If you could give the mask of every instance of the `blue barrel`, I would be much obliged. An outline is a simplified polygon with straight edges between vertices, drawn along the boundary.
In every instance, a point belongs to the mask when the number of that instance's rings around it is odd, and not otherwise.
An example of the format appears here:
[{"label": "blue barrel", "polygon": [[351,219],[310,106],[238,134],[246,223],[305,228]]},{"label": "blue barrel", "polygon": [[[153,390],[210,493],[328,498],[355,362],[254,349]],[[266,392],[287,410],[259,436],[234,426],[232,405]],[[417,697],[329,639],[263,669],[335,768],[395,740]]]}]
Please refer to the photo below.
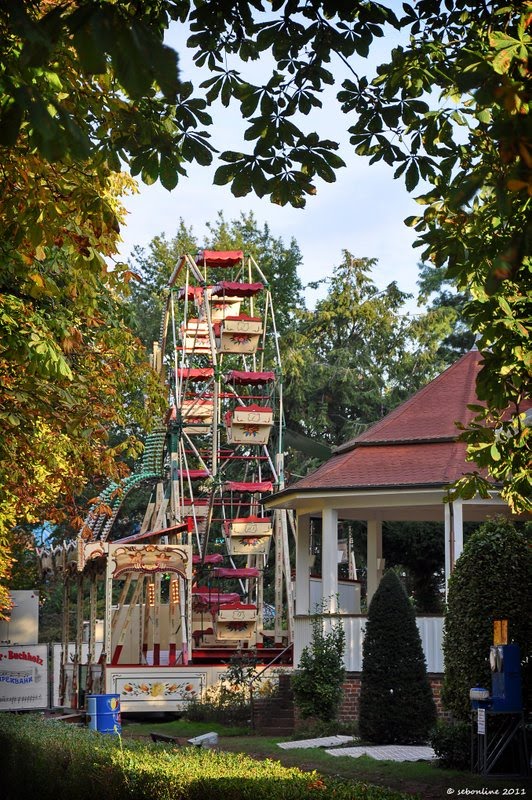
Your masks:
[{"label": "blue barrel", "polygon": [[101,733],[116,735],[121,734],[120,699],[120,695],[116,694],[102,694],[100,695],[90,694],[86,696],[86,704],[88,725],[89,729],[95,730]]}]

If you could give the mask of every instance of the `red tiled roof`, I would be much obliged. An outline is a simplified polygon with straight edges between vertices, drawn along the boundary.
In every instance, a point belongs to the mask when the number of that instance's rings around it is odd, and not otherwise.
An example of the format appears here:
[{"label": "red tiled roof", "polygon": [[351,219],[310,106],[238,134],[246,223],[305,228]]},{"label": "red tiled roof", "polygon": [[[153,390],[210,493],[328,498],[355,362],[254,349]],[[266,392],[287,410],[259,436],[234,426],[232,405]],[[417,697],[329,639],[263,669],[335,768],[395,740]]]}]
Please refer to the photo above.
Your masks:
[{"label": "red tiled roof", "polygon": [[289,487],[285,491],[320,489],[326,490],[341,489],[423,486],[441,486],[453,482],[470,468],[465,459],[466,444],[461,442],[445,442],[378,445],[353,449],[334,456],[319,467],[316,471]]},{"label": "red tiled roof", "polygon": [[440,486],[452,483],[472,468],[465,460],[466,444],[457,441],[458,431],[455,421],[467,424],[475,414],[466,405],[478,402],[475,391],[475,383],[482,355],[473,349],[416,394],[358,437],[337,448],[333,456],[313,473],[286,488],[285,492],[319,490],[421,486]]},{"label": "red tiled roof", "polygon": [[336,452],[343,452],[364,443],[432,441],[436,440],[455,439],[457,435],[456,421],[467,424],[475,414],[467,408],[468,404],[479,402],[476,396],[475,383],[482,357],[479,351],[475,349],[467,353],[454,364],[406,401],[355,439],[337,448]]}]

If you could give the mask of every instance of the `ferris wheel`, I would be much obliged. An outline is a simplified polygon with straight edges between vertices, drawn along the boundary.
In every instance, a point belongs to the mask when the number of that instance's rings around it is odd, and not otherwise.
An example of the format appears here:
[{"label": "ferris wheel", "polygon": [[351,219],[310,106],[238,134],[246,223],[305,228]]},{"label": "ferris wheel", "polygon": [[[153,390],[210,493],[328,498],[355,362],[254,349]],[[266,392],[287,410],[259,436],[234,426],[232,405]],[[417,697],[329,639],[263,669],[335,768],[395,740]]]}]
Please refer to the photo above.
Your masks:
[{"label": "ferris wheel", "polygon": [[[293,605],[288,528],[294,524],[285,510],[265,511],[265,498],[283,487],[283,398],[279,341],[269,283],[255,260],[239,251],[223,252],[205,251],[198,256],[182,255],[166,289],[160,339],[153,348],[152,363],[168,391],[168,411],[147,437],[142,460],[130,477],[106,487],[90,510],[76,540],[39,553],[43,572],[57,571],[63,579],[63,625],[60,660],[60,704],[78,709],[83,693],[118,692],[125,710],[175,709],[197,697],[208,680],[218,680],[204,666],[215,669],[237,650],[252,649],[266,666],[289,659],[293,633]],[[264,629],[264,580],[266,572],[274,590],[275,628]],[[126,508],[140,498],[142,521],[138,530]],[[71,638],[71,588],[75,599],[75,636]],[[102,632],[99,636],[97,615],[103,606]],[[87,598],[90,618],[84,621]]]},{"label": "ferris wheel", "polygon": [[271,492],[283,487],[283,406],[281,362],[273,302],[266,277],[253,257],[240,251],[204,251],[196,256],[182,255],[168,284],[160,338],[153,351],[153,365],[168,384],[170,403],[166,418],[165,477],[155,489],[151,514],[144,519],[143,528],[171,527],[187,522],[189,543],[194,551],[195,572],[188,612],[188,627],[197,656],[221,645],[263,644],[264,574],[272,552],[276,553],[273,565],[276,627],[271,635],[277,644],[292,639],[293,619],[288,537],[289,520],[285,511],[265,512],[262,502]]}]

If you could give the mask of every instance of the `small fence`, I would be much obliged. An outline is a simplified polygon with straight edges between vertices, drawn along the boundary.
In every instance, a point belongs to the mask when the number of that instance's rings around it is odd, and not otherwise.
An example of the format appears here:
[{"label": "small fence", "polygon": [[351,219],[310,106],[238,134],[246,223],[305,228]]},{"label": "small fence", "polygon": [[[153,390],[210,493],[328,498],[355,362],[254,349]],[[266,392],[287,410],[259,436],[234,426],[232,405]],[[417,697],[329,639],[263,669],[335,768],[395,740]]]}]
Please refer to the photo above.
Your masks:
[{"label": "small fence", "polygon": [[[440,673],[444,672],[442,643],[443,631],[443,616],[418,616],[416,620],[418,627],[429,673]],[[359,672],[362,668],[362,645],[364,637],[367,616],[344,614],[340,615],[327,615],[328,619],[341,621],[344,627],[346,646],[344,660],[347,672]],[[307,615],[296,615],[294,622],[294,666],[298,665],[303,648],[311,643],[312,635],[312,617]]]}]

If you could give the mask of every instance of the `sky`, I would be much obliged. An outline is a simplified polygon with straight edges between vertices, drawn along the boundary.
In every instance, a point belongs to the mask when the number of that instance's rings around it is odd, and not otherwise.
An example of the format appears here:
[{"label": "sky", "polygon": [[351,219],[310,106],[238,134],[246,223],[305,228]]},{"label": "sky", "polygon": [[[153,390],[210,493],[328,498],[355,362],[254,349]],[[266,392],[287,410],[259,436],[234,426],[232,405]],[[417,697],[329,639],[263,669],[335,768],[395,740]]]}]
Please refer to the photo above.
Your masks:
[{"label": "sky", "polygon": [[[344,248],[356,256],[379,259],[372,278],[380,289],[395,279],[401,289],[416,295],[420,249],[411,248],[416,234],[402,222],[407,216],[419,213],[420,208],[406,190],[402,181],[393,179],[393,169],[384,164],[369,165],[367,158],[357,156],[348,141],[349,118],[340,111],[333,98],[337,86],[311,121],[320,135],[340,141],[339,153],[348,166],[338,171],[336,183],[317,182],[317,195],[308,198],[305,209],[275,206],[266,198],[260,199],[251,194],[244,198],[234,198],[228,186],[219,187],[212,184],[213,175],[220,162],[215,158],[212,167],[188,166],[188,178],[181,178],[177,187],[170,193],[158,183],[150,186],[139,183],[140,193],[125,199],[128,216],[122,235],[121,255],[125,260],[135,245],[146,247],[154,236],[164,233],[169,239],[176,233],[181,217],[201,242],[207,221],[214,221],[220,210],[228,221],[239,217],[241,212],[253,212],[260,226],[267,222],[273,237],[281,237],[287,245],[292,237],[297,241],[304,259],[299,274],[304,284],[326,277],[342,259]],[[235,104],[224,110],[221,106],[210,110],[214,120],[211,141],[217,149],[241,149],[239,137],[244,127]],[[181,26],[172,26],[166,41],[178,51],[182,80],[192,80],[195,85],[199,84],[198,73],[184,45],[185,34]],[[385,59],[395,42],[386,37],[376,43],[375,57],[369,62],[360,62],[356,68],[374,74],[374,65]],[[306,291],[306,301],[309,307],[324,290]],[[264,65],[252,65],[252,79],[259,83]],[[338,63],[330,68],[342,81],[346,76],[345,69]],[[417,309],[413,301],[407,305],[411,312]]]}]

